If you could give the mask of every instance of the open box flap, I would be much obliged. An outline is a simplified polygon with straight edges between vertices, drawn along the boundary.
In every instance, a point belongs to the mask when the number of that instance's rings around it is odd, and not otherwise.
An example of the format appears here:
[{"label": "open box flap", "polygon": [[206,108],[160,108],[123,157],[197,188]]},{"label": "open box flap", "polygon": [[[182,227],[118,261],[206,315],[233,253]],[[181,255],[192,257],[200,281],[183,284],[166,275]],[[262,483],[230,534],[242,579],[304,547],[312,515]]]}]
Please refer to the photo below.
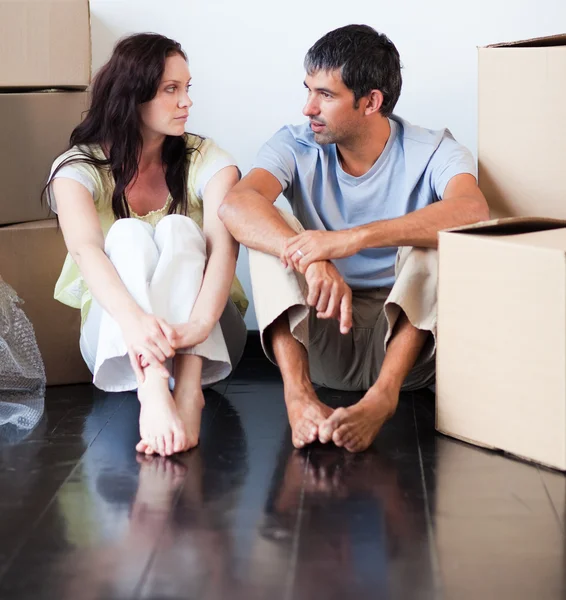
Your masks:
[{"label": "open box flap", "polygon": [[482,48],[490,48],[535,47],[541,47],[564,46],[566,45],[566,33],[547,36],[508,42],[502,42],[485,46]]},{"label": "open box flap", "polygon": [[468,233],[477,234],[482,233],[489,234],[508,235],[526,233],[556,229],[566,228],[566,220],[537,217],[513,217],[509,218],[496,219],[444,230],[446,232]]}]

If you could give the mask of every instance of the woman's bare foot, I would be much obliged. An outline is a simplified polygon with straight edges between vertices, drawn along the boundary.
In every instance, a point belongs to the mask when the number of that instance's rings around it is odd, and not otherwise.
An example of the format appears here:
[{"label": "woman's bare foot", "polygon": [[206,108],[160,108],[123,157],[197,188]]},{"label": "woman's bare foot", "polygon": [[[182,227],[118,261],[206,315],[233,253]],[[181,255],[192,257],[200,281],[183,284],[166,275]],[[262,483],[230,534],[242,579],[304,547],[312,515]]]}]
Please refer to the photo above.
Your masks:
[{"label": "woman's bare foot", "polygon": [[179,415],[184,425],[186,438],[187,442],[184,450],[188,450],[198,445],[199,441],[202,411],[205,403],[203,393],[199,383],[197,387],[186,389],[181,389],[181,386],[176,386],[175,390],[173,394]]},{"label": "woman's bare foot", "polygon": [[290,426],[292,431],[292,443],[297,448],[301,448],[315,441],[319,435],[319,426],[332,415],[333,409],[322,403],[316,395],[312,387],[297,386],[292,388],[288,386],[285,390],[285,398]]},{"label": "woman's bare foot", "polygon": [[322,423],[319,428],[319,438],[322,443],[326,443],[332,440],[338,447],[344,447],[351,452],[361,452],[369,447],[386,421],[392,417],[397,407],[399,391],[375,387],[370,388],[359,402],[350,407],[336,409],[331,416]]},{"label": "woman's bare foot", "polygon": [[144,370],[145,379],[138,389],[138,396],[141,406],[139,423],[141,440],[136,447],[136,451],[148,454],[158,453],[162,456],[168,456],[174,453],[182,451],[187,446],[187,437],[184,423],[178,411],[168,386],[168,381],[153,366],[149,366]]}]

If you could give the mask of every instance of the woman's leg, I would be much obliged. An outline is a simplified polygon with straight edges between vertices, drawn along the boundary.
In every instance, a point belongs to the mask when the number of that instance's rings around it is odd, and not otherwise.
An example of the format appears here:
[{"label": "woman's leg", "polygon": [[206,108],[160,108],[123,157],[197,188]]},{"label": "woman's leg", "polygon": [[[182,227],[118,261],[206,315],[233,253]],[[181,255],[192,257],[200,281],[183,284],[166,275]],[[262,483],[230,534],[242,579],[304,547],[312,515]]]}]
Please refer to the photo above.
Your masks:
[{"label": "woman's leg", "polygon": [[[154,239],[159,252],[159,260],[151,281],[150,291],[154,312],[173,325],[188,321],[202,283],[206,261],[206,246],[203,234],[191,219],[178,215],[169,215],[160,221],[156,228]],[[224,378],[231,370],[230,358],[220,326],[218,323],[207,340],[196,347],[177,352],[173,365],[174,389],[173,396],[178,414],[184,426],[184,444],[174,444],[174,452],[187,450],[197,445],[200,432],[201,415],[204,404],[202,385],[209,384]],[[150,455],[153,451],[162,452],[144,436],[136,448]]]},{"label": "woman's leg", "polygon": [[[83,329],[81,340],[81,349],[90,369],[93,363],[94,381],[96,386],[107,391],[137,390],[140,407],[140,436],[160,454],[168,455],[186,448],[187,440],[184,424],[180,417],[166,379],[151,366],[144,370],[145,380],[139,387],[129,361],[127,350],[119,325],[94,301]],[[149,287],[159,262],[159,252],[154,240],[154,229],[148,224],[136,219],[121,219],[112,226],[105,241],[105,251],[129,292],[142,309],[149,313],[155,313]]]}]

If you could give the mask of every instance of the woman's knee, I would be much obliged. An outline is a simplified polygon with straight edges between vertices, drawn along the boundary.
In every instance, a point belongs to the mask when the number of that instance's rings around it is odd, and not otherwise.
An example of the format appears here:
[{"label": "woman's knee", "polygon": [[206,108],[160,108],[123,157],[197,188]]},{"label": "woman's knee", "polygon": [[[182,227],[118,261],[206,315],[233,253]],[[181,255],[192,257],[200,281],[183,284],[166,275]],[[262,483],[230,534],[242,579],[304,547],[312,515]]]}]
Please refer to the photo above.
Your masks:
[{"label": "woman's knee", "polygon": [[153,240],[153,230],[152,226],[138,219],[131,218],[118,219],[110,228],[105,239],[105,245],[106,249],[113,246],[118,243],[124,243],[129,245],[142,243]]},{"label": "woman's knee", "polygon": [[203,251],[206,251],[205,237],[201,229],[193,219],[182,215],[173,214],[166,216],[160,220],[155,229],[155,239],[158,246],[162,245],[167,240],[172,241],[180,239],[183,240],[191,240],[192,243],[196,243]]}]

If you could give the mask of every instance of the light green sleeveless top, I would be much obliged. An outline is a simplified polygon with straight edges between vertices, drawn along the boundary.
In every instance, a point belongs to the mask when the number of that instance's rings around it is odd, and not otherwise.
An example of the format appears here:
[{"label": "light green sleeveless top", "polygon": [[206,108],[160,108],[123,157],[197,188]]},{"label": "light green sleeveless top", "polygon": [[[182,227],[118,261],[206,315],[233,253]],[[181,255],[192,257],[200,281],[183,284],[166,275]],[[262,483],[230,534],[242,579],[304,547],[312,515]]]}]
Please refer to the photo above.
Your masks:
[{"label": "light green sleeveless top", "polygon": [[[189,156],[189,173],[187,185],[188,192],[187,197],[190,216],[202,230],[203,221],[203,192],[206,184],[215,173],[227,166],[235,165],[233,159],[210,139],[204,139],[187,133],[187,147],[196,148]],[[87,187],[92,194],[102,230],[105,237],[116,219],[112,210],[112,195],[115,185],[111,172],[85,163],[78,162],[64,167],[57,173],[57,177],[67,177],[78,181]],[[81,310],[81,324],[85,323],[92,301],[92,296],[76,264],[68,253],[55,288],[54,298],[64,304]],[[130,208],[131,217],[136,218],[155,226],[168,212],[172,199],[170,194],[164,206],[143,216],[138,215]],[[235,277],[231,287],[230,296],[243,316],[248,306],[248,301],[239,280]],[[78,147],[74,147],[54,160],[52,171],[68,157],[79,158],[85,155],[85,151]],[[96,158],[105,158],[102,150],[97,145],[88,149]],[[57,213],[56,200],[51,192],[48,196],[51,208]]]}]

